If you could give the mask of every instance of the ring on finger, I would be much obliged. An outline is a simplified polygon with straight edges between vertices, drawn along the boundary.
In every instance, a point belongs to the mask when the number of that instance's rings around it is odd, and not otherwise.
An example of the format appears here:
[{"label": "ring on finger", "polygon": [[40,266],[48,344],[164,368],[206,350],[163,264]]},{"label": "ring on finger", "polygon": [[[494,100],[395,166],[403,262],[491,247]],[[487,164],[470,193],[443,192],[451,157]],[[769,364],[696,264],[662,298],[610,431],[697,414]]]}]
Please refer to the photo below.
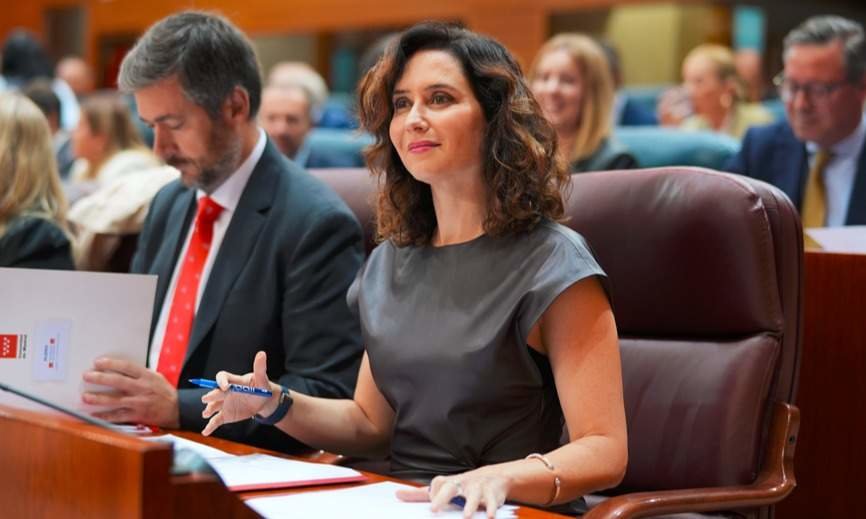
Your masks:
[{"label": "ring on finger", "polygon": [[454,481],[454,484],[456,488],[456,495],[458,496],[462,496],[463,494],[463,489],[461,483],[458,481]]}]

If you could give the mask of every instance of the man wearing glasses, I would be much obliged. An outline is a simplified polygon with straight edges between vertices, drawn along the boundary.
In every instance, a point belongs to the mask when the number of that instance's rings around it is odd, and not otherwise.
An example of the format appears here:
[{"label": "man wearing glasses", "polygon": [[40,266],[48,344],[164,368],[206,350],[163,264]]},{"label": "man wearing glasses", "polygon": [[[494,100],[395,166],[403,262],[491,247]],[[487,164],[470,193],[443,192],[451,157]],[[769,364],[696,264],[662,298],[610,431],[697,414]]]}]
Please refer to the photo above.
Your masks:
[{"label": "man wearing glasses", "polygon": [[752,128],[745,135],[740,152],[727,165],[727,170],[766,181],[782,189],[800,209],[804,228],[866,224],[866,119],[863,114],[866,97],[866,40],[863,28],[859,23],[836,16],[817,16],[807,20],[788,34],[784,43],[784,70],[774,81],[785,104],[787,120],[767,126]]}]

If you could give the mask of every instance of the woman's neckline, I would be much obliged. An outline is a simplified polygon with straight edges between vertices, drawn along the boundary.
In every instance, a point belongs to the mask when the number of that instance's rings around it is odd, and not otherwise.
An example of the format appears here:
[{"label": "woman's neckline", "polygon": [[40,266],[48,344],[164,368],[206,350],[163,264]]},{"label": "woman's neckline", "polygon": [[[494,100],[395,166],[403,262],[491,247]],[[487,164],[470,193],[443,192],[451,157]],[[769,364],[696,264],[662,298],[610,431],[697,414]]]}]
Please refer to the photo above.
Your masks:
[{"label": "woman's neckline", "polygon": [[480,241],[489,235],[485,232],[481,232],[481,233],[473,237],[463,241],[456,242],[438,245],[434,245],[432,242],[428,244],[428,248],[435,250],[443,250],[459,248],[463,246],[466,246]]}]

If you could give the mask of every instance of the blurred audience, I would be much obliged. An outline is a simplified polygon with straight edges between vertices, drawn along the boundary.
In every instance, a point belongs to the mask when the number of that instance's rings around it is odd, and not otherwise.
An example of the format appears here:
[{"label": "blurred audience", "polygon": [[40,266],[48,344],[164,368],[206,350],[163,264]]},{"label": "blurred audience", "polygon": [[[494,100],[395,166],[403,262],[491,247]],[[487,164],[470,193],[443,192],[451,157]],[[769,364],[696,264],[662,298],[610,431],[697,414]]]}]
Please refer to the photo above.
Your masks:
[{"label": "blurred audience", "polygon": [[73,169],[71,185],[66,186],[72,206],[68,215],[78,238],[75,256],[76,267],[83,270],[104,270],[128,268],[128,259],[123,266],[113,267],[114,256],[124,236],[137,234],[142,228],[149,204],[158,190],[179,175],[174,168],[163,166],[161,162],[143,143],[139,133],[132,121],[129,106],[120,94],[113,92],[102,92],[88,96],[82,103],[82,115],[78,125],[72,135],[73,151],[78,158]]},{"label": "blurred audience", "polygon": [[302,147],[306,136],[313,126],[312,116],[313,104],[312,94],[303,86],[290,84],[285,86],[278,86],[266,87],[262,93],[262,100],[259,115],[259,123],[284,155],[294,160],[300,165],[305,166],[305,157],[298,157],[298,153]]},{"label": "blurred audience", "polygon": [[738,49],[734,56],[734,63],[736,72],[743,84],[743,99],[748,102],[757,103],[766,100],[778,97],[770,82],[767,79],[765,72],[763,56],[761,52],[755,49]]},{"label": "blurred audience", "polygon": [[75,94],[65,81],[54,78],[54,72],[51,58],[37,38],[25,30],[17,29],[10,34],[5,41],[2,50],[2,63],[0,63],[0,75],[3,79],[0,83],[5,83],[5,89],[19,90],[35,79],[45,79],[51,81],[52,89],[60,100],[61,106],[60,126],[65,129],[70,130],[77,124],[79,115],[79,107]]},{"label": "blurred audience", "polygon": [[271,68],[266,85],[270,87],[282,87],[301,86],[306,89],[310,96],[311,102],[311,111],[313,119],[313,124],[317,124],[330,93],[324,78],[309,64],[302,62],[292,62],[287,61],[277,63]]},{"label": "blurred audience", "polygon": [[659,124],[656,115],[631,99],[621,91],[623,81],[620,56],[615,46],[610,42],[603,40],[597,40],[607,59],[615,91],[612,113],[612,122],[614,126],[649,126]]},{"label": "blurred audience", "polygon": [[678,127],[687,119],[695,114],[695,112],[688,92],[683,85],[677,85],[663,91],[658,100],[657,107],[657,118],[661,126]]},{"label": "blurred audience", "polygon": [[560,153],[566,159],[572,172],[634,168],[638,164],[626,148],[615,140],[611,134],[611,114],[614,96],[613,83],[607,59],[601,47],[590,37],[578,34],[559,34],[544,44],[531,67],[529,77],[531,88],[545,116],[557,133],[557,140]]},{"label": "blurred audience", "polygon": [[60,101],[51,87],[51,82],[45,79],[32,80],[21,92],[37,105],[46,117],[52,134],[53,147],[61,179],[66,179],[70,174],[75,158],[72,151],[70,132],[60,127]]},{"label": "blurred audience", "polygon": [[304,168],[326,168],[357,167],[356,154],[334,149],[326,152],[312,148],[306,138],[313,126],[313,97],[309,90],[300,84],[287,83],[282,86],[270,86],[263,89],[261,104],[258,117],[259,123],[283,154]]},{"label": "blurred audience", "polygon": [[680,128],[691,130],[710,130],[727,134],[740,139],[749,127],[774,121],[773,115],[761,105],[745,102],[743,98],[743,85],[736,71],[733,53],[726,47],[713,44],[704,44],[693,49],[685,58],[682,69],[685,90],[688,94],[694,113],[681,122]]},{"label": "blurred audience", "polygon": [[37,106],[26,97],[18,94],[0,92],[0,267],[48,268],[53,269],[73,269],[71,242],[65,219],[66,204],[62,191],[52,148],[51,133],[46,119]]},{"label": "blurred audience", "polygon": [[132,121],[129,108],[121,96],[113,92],[101,92],[87,97],[81,104],[81,119],[72,134],[73,153],[77,158],[70,179],[77,183],[104,185],[115,179],[130,173],[160,166],[160,161],[144,145],[139,134]]},{"label": "blurred audience", "polygon": [[67,56],[59,61],[55,69],[55,73],[56,77],[66,82],[79,99],[80,98],[94,92],[95,88],[95,80],[93,71],[86,61],[80,57],[76,56]]},{"label": "blurred audience", "polygon": [[784,70],[775,80],[785,107],[787,119],[768,126],[750,129],[744,138],[741,150],[727,166],[727,170],[767,181],[782,189],[800,209],[804,227],[816,227],[866,224],[866,121],[863,108],[866,101],[866,36],[860,23],[837,16],[817,16],[807,20],[788,34],[784,43]]}]

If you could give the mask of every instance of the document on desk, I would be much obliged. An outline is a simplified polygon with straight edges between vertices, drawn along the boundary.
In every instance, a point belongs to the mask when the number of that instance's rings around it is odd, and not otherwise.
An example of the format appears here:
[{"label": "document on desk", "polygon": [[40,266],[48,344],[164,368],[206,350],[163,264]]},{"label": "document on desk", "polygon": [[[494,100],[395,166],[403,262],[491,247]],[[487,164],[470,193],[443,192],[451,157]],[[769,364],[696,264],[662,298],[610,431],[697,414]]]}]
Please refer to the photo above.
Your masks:
[{"label": "document on desk", "polygon": [[[412,503],[400,501],[396,496],[396,490],[411,487],[393,482],[379,483],[338,490],[320,491],[279,496],[252,498],[244,502],[267,519],[275,519],[289,517],[315,517],[319,519],[407,519],[434,519],[462,519],[462,509],[453,504],[446,510],[434,514],[430,509],[430,503]],[[496,519],[516,518],[516,506],[506,505],[497,510]],[[475,514],[473,518],[487,518],[486,513],[482,511]]]},{"label": "document on desk", "polygon": [[188,440],[184,438],[170,434],[164,434],[166,435],[146,437],[142,439],[156,442],[171,443],[176,448],[186,448],[194,451],[205,459],[209,461],[215,458],[226,458],[236,456],[219,449],[194,441]]},{"label": "document on desk", "polygon": [[228,489],[234,491],[242,491],[346,483],[363,481],[367,478],[359,472],[345,467],[292,460],[263,454],[233,455],[209,446],[173,435],[164,435],[146,439],[171,443],[177,448],[187,448],[193,450],[203,457],[219,475]]}]

